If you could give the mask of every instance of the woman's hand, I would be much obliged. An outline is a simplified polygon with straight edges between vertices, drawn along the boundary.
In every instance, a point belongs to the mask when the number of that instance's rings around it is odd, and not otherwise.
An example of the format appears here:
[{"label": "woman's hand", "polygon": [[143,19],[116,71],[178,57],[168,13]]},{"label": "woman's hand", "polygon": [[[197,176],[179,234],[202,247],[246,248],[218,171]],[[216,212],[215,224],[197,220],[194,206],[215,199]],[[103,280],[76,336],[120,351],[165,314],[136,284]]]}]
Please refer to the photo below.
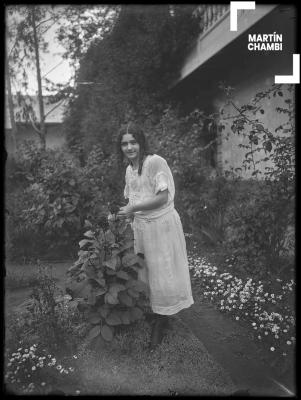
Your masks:
[{"label": "woman's hand", "polygon": [[134,209],[133,206],[132,206],[128,204],[128,205],[121,207],[120,208],[119,212],[117,213],[117,217],[124,218],[128,218],[133,216]]}]

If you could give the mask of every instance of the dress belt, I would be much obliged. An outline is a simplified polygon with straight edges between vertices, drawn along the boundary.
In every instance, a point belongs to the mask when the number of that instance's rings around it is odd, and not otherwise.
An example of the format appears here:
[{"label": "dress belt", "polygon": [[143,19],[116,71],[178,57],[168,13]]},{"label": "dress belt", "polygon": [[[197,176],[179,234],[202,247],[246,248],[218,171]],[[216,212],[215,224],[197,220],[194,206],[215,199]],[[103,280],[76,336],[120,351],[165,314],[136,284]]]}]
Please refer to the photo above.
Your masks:
[{"label": "dress belt", "polygon": [[174,210],[174,203],[171,203],[169,206],[163,209],[158,211],[159,212],[153,215],[151,214],[149,215],[145,214],[134,214],[134,219],[141,221],[150,222],[161,217],[161,216],[165,215]]}]

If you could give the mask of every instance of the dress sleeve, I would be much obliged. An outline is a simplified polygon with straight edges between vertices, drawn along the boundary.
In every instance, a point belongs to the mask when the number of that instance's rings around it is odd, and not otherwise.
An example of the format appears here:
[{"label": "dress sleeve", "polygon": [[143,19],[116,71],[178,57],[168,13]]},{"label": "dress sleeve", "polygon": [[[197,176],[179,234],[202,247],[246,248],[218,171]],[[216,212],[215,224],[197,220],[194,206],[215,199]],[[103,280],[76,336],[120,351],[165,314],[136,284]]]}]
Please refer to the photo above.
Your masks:
[{"label": "dress sleeve", "polygon": [[127,199],[129,198],[129,185],[128,178],[129,180],[128,175],[128,168],[126,169],[125,178],[125,183],[124,194],[124,198]]},{"label": "dress sleeve", "polygon": [[165,159],[157,155],[154,155],[151,162],[150,172],[155,194],[159,193],[161,191],[168,189],[168,197],[171,202],[174,198],[175,190],[173,178],[171,171]]}]

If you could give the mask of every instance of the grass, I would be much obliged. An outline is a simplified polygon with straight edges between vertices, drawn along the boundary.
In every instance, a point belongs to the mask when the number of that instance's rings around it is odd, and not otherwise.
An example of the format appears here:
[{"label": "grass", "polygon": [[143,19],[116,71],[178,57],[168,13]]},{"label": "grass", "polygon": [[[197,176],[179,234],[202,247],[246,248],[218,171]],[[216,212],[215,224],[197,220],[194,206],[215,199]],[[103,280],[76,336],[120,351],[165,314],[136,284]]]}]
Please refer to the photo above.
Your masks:
[{"label": "grass", "polygon": [[[62,390],[68,394],[100,394],[111,395],[115,394],[144,395],[226,395],[232,393],[235,389],[230,377],[211,357],[200,341],[185,327],[177,317],[173,317],[172,322],[173,329],[169,331],[161,346],[153,353],[149,352],[148,347],[150,328],[147,322],[143,321],[118,334],[113,343],[107,344],[100,341],[87,348],[84,343],[80,343],[76,361],[74,374],[64,377],[64,383],[58,380],[56,390]],[[12,295],[20,291],[20,295],[14,304],[24,302],[29,296],[31,287],[18,288],[11,286],[7,288],[6,299]],[[69,264],[56,264],[52,269],[52,274],[59,286],[63,287],[65,272]],[[36,266],[27,267],[28,282],[36,276],[37,270]],[[23,266],[8,266],[10,274],[14,273],[18,274]],[[10,301],[7,307],[8,316],[13,314],[13,305]],[[36,338],[32,338],[33,343],[39,343]]]},{"label": "grass", "polygon": [[112,345],[105,345],[101,342],[98,348],[89,351],[85,350],[79,358],[78,378],[82,385],[81,393],[90,395],[97,394],[109,395],[113,394],[132,395],[230,395],[235,389],[230,378],[220,366],[215,363],[201,343],[182,324],[176,317],[172,322],[173,328],[155,352],[151,353],[147,349],[150,329],[146,322],[142,321],[116,337]]}]

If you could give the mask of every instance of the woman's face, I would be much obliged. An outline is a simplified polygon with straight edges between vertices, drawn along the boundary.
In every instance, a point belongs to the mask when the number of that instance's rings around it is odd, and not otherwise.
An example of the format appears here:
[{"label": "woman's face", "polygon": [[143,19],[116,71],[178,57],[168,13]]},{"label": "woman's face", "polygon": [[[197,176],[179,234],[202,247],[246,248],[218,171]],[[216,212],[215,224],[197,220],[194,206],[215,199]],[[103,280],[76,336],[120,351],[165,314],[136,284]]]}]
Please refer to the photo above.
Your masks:
[{"label": "woman's face", "polygon": [[125,134],[122,136],[121,143],[121,149],[124,155],[133,163],[135,163],[139,158],[140,146],[132,134]]}]

